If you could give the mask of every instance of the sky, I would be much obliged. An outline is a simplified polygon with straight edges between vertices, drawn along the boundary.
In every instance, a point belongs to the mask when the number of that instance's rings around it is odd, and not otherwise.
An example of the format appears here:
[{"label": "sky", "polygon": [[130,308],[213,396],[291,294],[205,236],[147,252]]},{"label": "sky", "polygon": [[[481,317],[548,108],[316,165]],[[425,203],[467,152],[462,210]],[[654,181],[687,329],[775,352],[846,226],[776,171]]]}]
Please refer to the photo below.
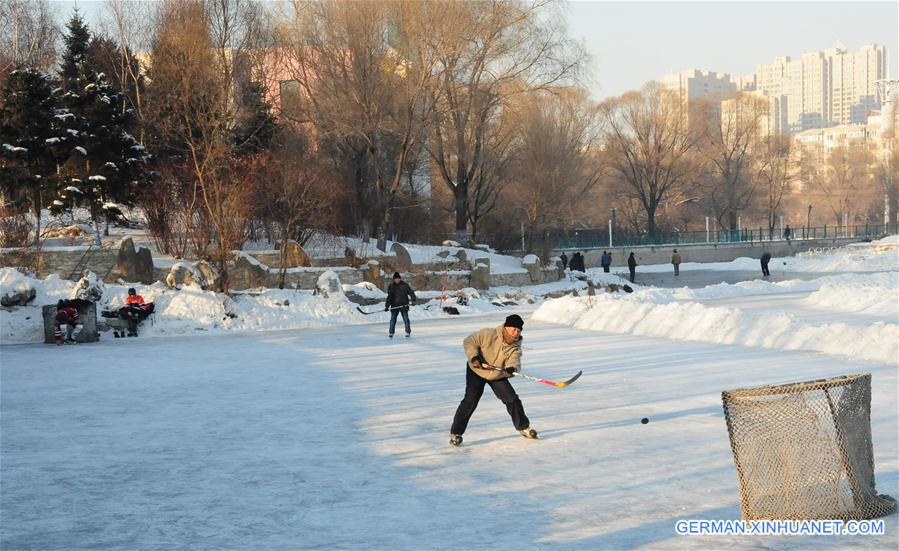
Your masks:
[{"label": "sky", "polygon": [[797,57],[806,52],[824,50],[841,41],[850,51],[856,51],[864,44],[876,43],[887,46],[888,71],[893,78],[898,77],[897,56],[899,37],[899,2],[641,2],[571,1],[567,7],[568,26],[573,36],[582,39],[591,56],[592,92],[597,99],[616,96],[670,73],[693,68],[729,73],[735,77],[754,72],[757,65],[771,62],[778,56]]},{"label": "sky", "polygon": [[[841,41],[852,52],[865,44],[875,43],[887,46],[888,71],[893,78],[898,77],[897,56],[899,44],[899,2],[822,2],[818,1],[784,2],[765,1],[753,2],[722,1],[706,2],[654,2],[634,1],[620,2],[575,0],[566,3],[565,10],[571,35],[583,42],[589,54],[590,90],[596,100],[616,96],[670,73],[693,68],[729,73],[735,77],[753,72],[758,64],[770,63],[778,56],[797,57],[806,52],[824,50]],[[54,0],[62,21],[76,4],[91,26],[96,24],[105,7],[104,0]]]}]

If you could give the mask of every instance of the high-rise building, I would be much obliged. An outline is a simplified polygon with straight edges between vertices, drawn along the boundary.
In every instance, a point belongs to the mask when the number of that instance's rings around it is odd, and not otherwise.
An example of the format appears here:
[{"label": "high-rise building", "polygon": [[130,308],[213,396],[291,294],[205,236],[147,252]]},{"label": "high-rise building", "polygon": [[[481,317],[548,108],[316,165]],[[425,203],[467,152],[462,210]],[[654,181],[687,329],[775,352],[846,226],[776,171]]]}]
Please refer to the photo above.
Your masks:
[{"label": "high-rise building", "polygon": [[756,91],[766,96],[786,97],[786,118],[788,130],[794,133],[816,128],[823,128],[840,124],[863,124],[868,111],[879,106],[875,82],[886,77],[886,47],[874,44],[863,46],[858,52],[850,53],[843,45],[839,44],[828,50],[803,54],[800,58],[778,57],[770,64],[758,65],[756,73]]},{"label": "high-rise building", "polygon": [[662,86],[679,93],[684,101],[690,102],[702,98],[721,98],[736,91],[736,84],[732,82],[729,74],[712,71],[706,71],[691,69],[664,76],[660,81]]}]

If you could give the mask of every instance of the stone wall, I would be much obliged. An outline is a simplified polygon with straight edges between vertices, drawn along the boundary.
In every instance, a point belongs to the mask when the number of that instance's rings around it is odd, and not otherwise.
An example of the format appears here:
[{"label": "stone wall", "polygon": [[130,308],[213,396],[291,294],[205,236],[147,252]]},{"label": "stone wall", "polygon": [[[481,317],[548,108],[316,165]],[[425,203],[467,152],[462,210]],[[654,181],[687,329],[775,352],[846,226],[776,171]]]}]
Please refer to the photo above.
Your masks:
[{"label": "stone wall", "polygon": [[[50,247],[42,249],[40,262],[36,267],[32,261],[34,254],[32,249],[0,249],[0,266],[27,266],[36,270],[36,275],[42,278],[55,274],[64,279],[72,277],[76,280],[80,278],[84,269],[90,269],[106,281],[115,281],[111,278],[118,262],[118,244],[111,242],[100,248],[84,246],[64,247]],[[72,273],[78,268],[77,273]]]}]

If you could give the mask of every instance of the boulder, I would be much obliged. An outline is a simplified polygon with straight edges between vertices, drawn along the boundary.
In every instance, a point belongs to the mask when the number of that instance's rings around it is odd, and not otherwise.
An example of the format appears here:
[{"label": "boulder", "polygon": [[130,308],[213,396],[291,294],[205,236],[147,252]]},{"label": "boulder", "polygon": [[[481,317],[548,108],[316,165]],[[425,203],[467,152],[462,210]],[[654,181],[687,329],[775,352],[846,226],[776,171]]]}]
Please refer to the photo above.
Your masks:
[{"label": "boulder", "polygon": [[191,262],[183,261],[173,265],[166,279],[166,283],[170,288],[179,289],[185,286],[194,285],[198,286],[203,289],[208,288],[208,282],[200,269]]},{"label": "boulder", "polygon": [[488,289],[491,283],[490,266],[489,259],[479,258],[471,271],[470,286],[476,289]]},{"label": "boulder", "polygon": [[246,289],[260,287],[267,287],[269,283],[269,272],[267,268],[249,255],[241,252],[236,255],[233,269],[229,270],[234,288],[241,288]]},{"label": "boulder", "polygon": [[316,287],[313,294],[321,296],[325,298],[333,298],[341,296],[343,293],[342,286],[339,277],[335,272],[328,270],[320,275],[316,283]]},{"label": "boulder", "polygon": [[[99,340],[99,336],[97,320],[96,304],[90,301],[76,300],[79,317],[79,324],[76,328],[74,334],[75,341],[79,343],[90,342],[95,342]],[[45,340],[44,342],[48,344],[55,344],[55,317],[57,310],[57,304],[42,306],[42,312]],[[63,328],[63,335],[65,338],[65,328]]]},{"label": "boulder", "polygon": [[531,283],[541,283],[541,266],[539,257],[533,254],[529,254],[522,258],[522,266],[528,273]]},{"label": "boulder", "polygon": [[395,255],[394,265],[391,267],[396,271],[403,272],[411,270],[412,264],[411,256],[405,247],[398,243],[394,243],[391,248],[391,250]]},{"label": "boulder", "polygon": [[33,301],[36,296],[36,290],[31,285],[23,284],[12,289],[5,289],[0,297],[0,304],[4,307],[11,307],[24,306]]},{"label": "boulder", "polygon": [[88,300],[95,303],[100,301],[105,290],[103,283],[92,270],[84,270],[83,275],[76,285],[71,298],[76,299]]},{"label": "boulder", "polygon": [[129,237],[122,240],[119,248],[116,267],[114,270],[114,279],[121,279],[128,282],[140,282],[146,284],[151,284],[153,280],[154,271],[152,255],[149,249],[142,247],[136,250],[132,239]]}]

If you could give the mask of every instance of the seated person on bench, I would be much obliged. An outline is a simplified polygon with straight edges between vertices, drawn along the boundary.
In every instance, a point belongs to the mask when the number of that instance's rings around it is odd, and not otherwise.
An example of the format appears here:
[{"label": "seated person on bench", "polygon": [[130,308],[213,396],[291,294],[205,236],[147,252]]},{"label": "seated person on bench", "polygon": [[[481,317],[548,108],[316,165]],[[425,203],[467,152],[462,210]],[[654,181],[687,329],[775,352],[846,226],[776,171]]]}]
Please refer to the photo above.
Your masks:
[{"label": "seated person on bench", "polygon": [[143,297],[137,293],[135,288],[129,288],[125,306],[113,312],[107,311],[103,311],[103,316],[117,320],[108,322],[114,329],[114,336],[117,338],[125,336],[124,326],[116,321],[121,320],[127,323],[127,327],[128,331],[127,336],[132,337],[137,337],[137,325],[148,317],[154,310],[154,303],[145,303]]}]

